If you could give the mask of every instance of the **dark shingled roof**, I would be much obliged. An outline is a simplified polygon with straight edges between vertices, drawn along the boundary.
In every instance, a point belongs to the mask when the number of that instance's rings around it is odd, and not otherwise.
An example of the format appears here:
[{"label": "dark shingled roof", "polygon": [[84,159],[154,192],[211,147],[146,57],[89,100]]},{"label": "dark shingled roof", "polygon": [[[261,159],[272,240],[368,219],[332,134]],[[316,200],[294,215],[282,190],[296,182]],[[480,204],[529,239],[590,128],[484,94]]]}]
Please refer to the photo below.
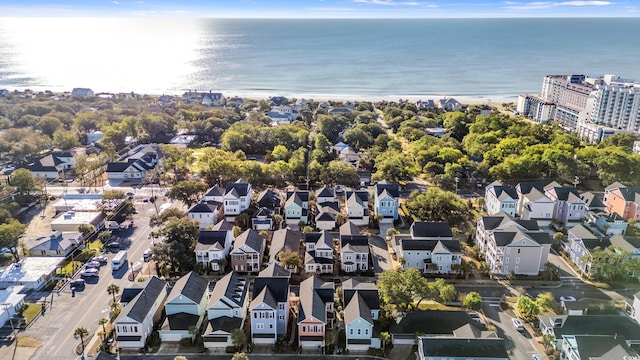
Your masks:
[{"label": "dark shingled roof", "polygon": [[563,335],[616,335],[625,337],[627,340],[634,341],[640,340],[640,325],[625,315],[584,315],[580,316],[566,316],[562,326],[553,328],[556,338],[560,338]]},{"label": "dark shingled roof", "polygon": [[168,302],[179,295],[183,295],[196,304],[200,304],[205,293],[208,289],[208,280],[198,274],[192,271],[182,277],[175,283],[168,297]]},{"label": "dark shingled roof", "polygon": [[419,346],[421,346],[425,357],[454,358],[493,359],[509,359],[504,339],[487,338],[473,339],[445,337],[419,337]]},{"label": "dark shingled roof", "polygon": [[209,325],[211,328],[211,332],[219,331],[220,330],[225,332],[230,333],[234,330],[240,328],[242,322],[242,318],[232,318],[225,316],[209,320]]},{"label": "dark shingled roof", "polygon": [[395,198],[399,198],[399,186],[396,184],[390,184],[383,181],[378,183],[375,186],[375,191],[378,197],[385,191],[386,191],[388,195]]},{"label": "dark shingled roof", "polygon": [[364,320],[373,325],[373,319],[371,314],[371,310],[362,296],[357,293],[347,304],[344,309],[344,320],[346,325],[360,318]]},{"label": "dark shingled roof", "polygon": [[448,250],[453,253],[457,253],[461,252],[460,240],[418,240],[402,239],[401,241],[403,250],[429,250],[433,251],[439,243]]},{"label": "dark shingled roof", "polygon": [[190,326],[195,326],[200,318],[201,316],[182,312],[177,314],[168,315],[167,318],[168,326],[170,330],[188,330]]},{"label": "dark shingled roof", "polygon": [[222,300],[224,302],[230,307],[238,307],[242,305],[247,294],[248,286],[245,278],[234,271],[221,278],[216,284],[210,295],[208,306]]},{"label": "dark shingled roof", "polygon": [[253,286],[253,293],[256,294],[260,293],[265,287],[269,288],[274,298],[278,302],[287,302],[289,298],[289,291],[290,279],[287,277],[263,277],[259,276],[255,278]]},{"label": "dark shingled roof", "polygon": [[155,276],[153,276],[148,280],[146,285],[140,293],[122,309],[122,311],[115,322],[117,322],[125,317],[128,317],[140,323],[142,323],[153,305],[158,298],[166,295],[166,283]]},{"label": "dark shingled roof", "polygon": [[326,283],[315,275],[303,281],[300,285],[300,292],[298,323],[312,316],[317,319],[325,323],[326,323],[326,302],[333,302],[334,290],[333,283]]},{"label": "dark shingled roof", "polygon": [[199,235],[195,250],[198,251],[206,251],[213,247],[217,247],[224,250],[227,233],[227,231],[217,231],[219,230],[206,231],[202,230]]},{"label": "dark shingled roof", "polygon": [[451,238],[453,235],[449,223],[440,221],[438,222],[415,222],[411,225],[410,230],[413,238],[422,237],[446,237]]},{"label": "dark shingled roof", "polygon": [[281,201],[276,192],[270,189],[267,189],[260,193],[258,197],[257,204],[258,207],[265,207],[270,209],[274,209],[280,206]]},{"label": "dark shingled roof", "polygon": [[230,193],[234,191],[235,190],[240,197],[245,197],[249,195],[249,190],[250,186],[248,183],[244,182],[239,182],[242,181],[241,179],[233,183],[227,183],[225,187],[225,195]]},{"label": "dark shingled roof", "polygon": [[201,202],[194,204],[188,211],[188,213],[214,213],[218,211],[220,207],[221,204],[218,203],[213,201],[201,201]]},{"label": "dark shingled roof", "polygon": [[233,252],[239,249],[244,245],[245,245],[259,253],[263,247],[265,240],[259,235],[257,231],[250,229],[248,229],[237,237],[235,240]]},{"label": "dark shingled roof", "polygon": [[452,334],[457,329],[465,325],[470,324],[482,330],[487,330],[484,326],[477,323],[464,311],[449,311],[419,310],[414,310],[405,315],[399,323],[392,323],[390,329],[390,333],[395,334],[414,334],[418,332],[424,334],[430,335],[443,334]]}]

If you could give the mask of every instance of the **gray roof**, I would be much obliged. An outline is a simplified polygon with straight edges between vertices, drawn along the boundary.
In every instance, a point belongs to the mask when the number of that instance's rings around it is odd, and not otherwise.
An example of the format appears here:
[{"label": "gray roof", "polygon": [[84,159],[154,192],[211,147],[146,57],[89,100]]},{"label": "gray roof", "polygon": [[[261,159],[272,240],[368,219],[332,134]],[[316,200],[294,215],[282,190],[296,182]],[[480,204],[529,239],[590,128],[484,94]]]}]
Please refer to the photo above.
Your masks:
[{"label": "gray roof", "polygon": [[410,232],[414,238],[419,237],[443,237],[452,238],[453,235],[449,223],[445,221],[435,221],[431,222],[417,221],[412,224],[410,228]]},{"label": "gray roof", "polygon": [[299,252],[302,235],[300,232],[292,230],[289,227],[284,229],[280,229],[273,232],[270,250],[269,249],[270,257],[270,261],[275,261],[277,254],[287,249],[293,252],[297,253]]},{"label": "gray roof", "polygon": [[173,287],[168,297],[168,302],[179,295],[185,296],[196,304],[200,304],[204,295],[208,290],[208,280],[198,274],[191,271],[178,280]]},{"label": "gray roof", "polygon": [[265,277],[269,278],[278,277],[284,277],[289,278],[291,275],[291,273],[276,262],[271,263],[271,264],[261,271],[259,273],[258,277]]},{"label": "gray roof", "polygon": [[482,359],[484,358],[493,360],[500,359],[509,359],[509,357],[504,339],[488,338],[471,339],[467,338],[441,337],[419,337],[419,344],[425,357],[448,358],[461,358]]},{"label": "gray roof", "polygon": [[344,309],[344,321],[346,325],[360,318],[369,323],[373,325],[374,324],[373,319],[371,314],[371,310],[364,299],[360,294],[356,293],[356,295],[351,298]]},{"label": "gray roof", "polygon": [[225,244],[227,233],[226,231],[217,231],[219,230],[205,231],[200,231],[197,244],[194,251],[207,251],[211,249],[215,249],[222,250],[225,248]]},{"label": "gray roof", "polygon": [[326,185],[324,186],[316,192],[316,198],[321,197],[335,197],[335,193],[334,190],[329,188]]},{"label": "gray roof", "polygon": [[391,184],[384,182],[380,182],[375,185],[375,191],[378,197],[379,198],[383,196],[383,193],[385,193],[391,197],[395,198],[399,198],[399,186],[396,184]]},{"label": "gray roof", "polygon": [[[220,317],[209,320],[209,325],[208,332],[222,331],[230,334],[235,329],[241,328],[243,318],[233,318],[225,316]],[[205,333],[205,338],[207,336]]]},{"label": "gray roof", "polygon": [[562,325],[557,327],[553,327],[553,332],[558,339],[563,335],[616,335],[625,337],[628,341],[636,341],[640,340],[640,325],[626,315],[562,315],[560,316],[540,316],[540,321],[549,324],[549,319],[557,318],[562,319]]},{"label": "gray roof", "polygon": [[212,228],[212,230],[228,231],[232,231],[234,226],[233,223],[227,221],[223,219],[223,220],[215,224]]},{"label": "gray roof", "polygon": [[251,303],[250,310],[252,310],[259,305],[263,303],[275,310],[278,308],[278,303],[275,298],[273,294],[267,285],[260,290],[256,296],[252,299]]},{"label": "gray roof", "polygon": [[503,185],[499,183],[495,182],[486,187],[487,192],[492,189],[495,193],[497,198],[503,200],[505,199],[505,195],[516,201],[519,197],[515,186],[507,185]]},{"label": "gray roof", "polygon": [[374,283],[364,282],[359,282],[351,278],[342,283],[344,303],[349,303],[354,296],[354,295],[358,295],[363,298],[369,309],[380,309],[380,299],[377,287]]},{"label": "gray roof", "polygon": [[309,196],[309,192],[307,191],[295,191],[291,192],[287,192],[287,194],[285,202],[285,207],[289,206],[294,203],[301,207],[302,207],[303,203],[308,201]]},{"label": "gray roof", "polygon": [[79,232],[59,232],[51,234],[49,237],[38,238],[37,241],[42,241],[30,249],[31,252],[44,250],[47,251],[67,251],[69,248],[77,246],[80,243],[82,236]]},{"label": "gray roof", "polygon": [[487,330],[484,326],[475,322],[465,311],[417,310],[413,310],[406,314],[399,323],[392,323],[389,331],[393,334],[411,334],[420,333],[430,335],[445,335],[453,334],[455,330],[465,325],[469,324],[482,330]]},{"label": "gray roof", "polygon": [[239,250],[243,245],[247,245],[250,248],[257,252],[261,252],[263,249],[265,240],[259,235],[257,231],[250,229],[248,229],[237,237],[234,244],[234,252]]},{"label": "gray roof", "polygon": [[356,225],[351,221],[347,221],[347,222],[340,226],[339,231],[340,235],[360,235],[360,230],[358,226]]},{"label": "gray roof", "polygon": [[290,288],[290,274],[287,276],[281,276],[280,270],[290,273],[278,265],[273,268],[278,269],[271,273],[276,276],[268,276],[262,272],[254,279],[253,288],[253,293],[256,294],[262,291],[265,287],[269,288],[272,295],[277,302],[287,302],[289,298]]},{"label": "gray roof", "polygon": [[214,185],[212,188],[208,189],[206,193],[203,195],[206,197],[222,197],[224,194],[223,189],[217,185]]},{"label": "gray roof", "polygon": [[441,248],[443,247],[453,253],[460,253],[461,251],[460,240],[422,240],[402,239],[401,242],[403,250],[429,250],[433,252],[437,248]]},{"label": "gray roof", "polygon": [[616,235],[610,238],[611,244],[621,249],[630,253],[633,253],[639,249],[640,249],[640,238],[636,237],[629,237],[618,235]]},{"label": "gray roof", "polygon": [[346,194],[346,202],[347,206],[348,206],[353,203],[357,203],[363,206],[367,204],[369,199],[369,193],[366,191],[347,191]]},{"label": "gray roof", "polygon": [[213,201],[205,201],[203,200],[193,205],[188,211],[188,213],[216,213],[220,208],[221,204],[217,202]]},{"label": "gray roof", "polygon": [[193,314],[181,312],[176,314],[167,315],[165,324],[167,324],[162,327],[168,326],[168,329],[173,330],[188,330],[192,326],[196,326],[201,316]]},{"label": "gray roof", "polygon": [[333,298],[334,290],[333,283],[326,283],[315,275],[303,281],[300,285],[299,307],[298,323],[299,323],[310,317],[314,317],[320,321],[326,323],[327,322],[326,313],[326,303],[333,302]]},{"label": "gray roof", "polygon": [[362,253],[369,253],[369,240],[367,236],[363,235],[341,235],[340,238],[341,250],[346,250],[350,249],[355,252]]},{"label": "gray roof", "polygon": [[247,294],[248,288],[246,279],[234,271],[226,275],[217,282],[210,296],[208,304],[209,306],[219,301],[222,301],[230,307],[240,307],[244,301]]},{"label": "gray roof", "polygon": [[125,316],[140,323],[142,323],[156,301],[160,297],[166,297],[166,283],[155,276],[152,276],[147,282],[146,286],[143,289],[138,295],[124,307],[115,322],[122,320]]},{"label": "gray roof", "polygon": [[604,209],[603,196],[603,194],[595,194],[591,192],[585,192],[580,195],[581,199],[585,202],[586,207],[591,210],[598,209]]},{"label": "gray roof", "polygon": [[262,192],[258,195],[257,203],[258,207],[265,207],[270,209],[274,209],[280,206],[280,199],[275,191],[267,189]]},{"label": "gray roof", "polygon": [[585,240],[597,239],[597,235],[596,237],[591,231],[581,224],[579,224],[568,230],[568,231],[576,237]]}]

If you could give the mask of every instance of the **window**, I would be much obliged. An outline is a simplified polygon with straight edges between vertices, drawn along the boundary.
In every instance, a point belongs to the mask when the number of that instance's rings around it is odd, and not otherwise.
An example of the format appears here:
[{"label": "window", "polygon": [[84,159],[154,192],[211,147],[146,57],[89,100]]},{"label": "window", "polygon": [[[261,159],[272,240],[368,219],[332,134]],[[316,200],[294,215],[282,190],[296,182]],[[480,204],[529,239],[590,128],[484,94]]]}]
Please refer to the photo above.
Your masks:
[{"label": "window", "polygon": [[518,249],[517,253],[520,254],[521,253],[521,249]]},{"label": "window", "polygon": [[280,314],[278,317],[278,320],[284,320],[284,315]]},{"label": "window", "polygon": [[262,323],[257,323],[256,325],[256,329],[264,329],[264,324]]},{"label": "window", "polygon": [[505,259],[505,264],[509,264],[510,259],[511,258],[507,257]]},{"label": "window", "polygon": [[302,326],[302,332],[306,332],[306,326]]},{"label": "window", "polygon": [[279,303],[278,305],[278,309],[280,310],[284,310],[285,308],[285,304],[283,303]]},{"label": "window", "polygon": [[273,329],[273,325],[271,322],[269,325],[270,330],[271,329]]},{"label": "window", "polygon": [[255,311],[253,314],[253,318],[256,319],[257,318],[257,314]]},{"label": "window", "polygon": [[353,335],[354,333],[353,328],[351,328],[349,332],[350,332],[350,335]]},{"label": "window", "polygon": [[361,329],[357,329],[357,334],[360,335],[361,335]]},{"label": "window", "polygon": [[511,248],[507,248],[506,250],[506,254],[510,254],[510,252]]},{"label": "window", "polygon": [[368,330],[370,329],[366,328],[364,331],[364,335],[368,335],[369,331]]},{"label": "window", "polygon": [[519,264],[520,262],[520,257],[517,257],[516,260],[516,264]]}]

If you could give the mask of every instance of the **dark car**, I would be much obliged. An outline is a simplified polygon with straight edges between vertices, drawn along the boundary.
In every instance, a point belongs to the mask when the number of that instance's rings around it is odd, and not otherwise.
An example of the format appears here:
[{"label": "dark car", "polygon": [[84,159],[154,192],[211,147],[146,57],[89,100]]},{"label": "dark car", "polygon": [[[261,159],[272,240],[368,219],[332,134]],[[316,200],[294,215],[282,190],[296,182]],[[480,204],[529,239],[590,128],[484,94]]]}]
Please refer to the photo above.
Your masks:
[{"label": "dark car", "polygon": [[107,248],[112,249],[119,249],[120,247],[120,243],[116,241],[112,241],[107,244],[106,245]]},{"label": "dark car", "polygon": [[77,280],[73,280],[69,282],[70,287],[78,288],[82,288],[84,287],[86,283],[84,279],[75,279]]}]

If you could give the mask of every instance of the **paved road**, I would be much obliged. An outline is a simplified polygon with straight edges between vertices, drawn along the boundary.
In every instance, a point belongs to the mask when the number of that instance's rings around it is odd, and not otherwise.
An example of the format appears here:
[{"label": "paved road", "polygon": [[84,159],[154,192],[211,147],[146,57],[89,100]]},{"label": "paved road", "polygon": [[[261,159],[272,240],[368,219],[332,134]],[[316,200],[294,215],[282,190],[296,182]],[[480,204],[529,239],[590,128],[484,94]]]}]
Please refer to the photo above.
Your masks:
[{"label": "paved road", "polygon": [[529,329],[520,332],[515,329],[511,321],[511,316],[501,310],[497,303],[483,303],[483,310],[486,317],[489,322],[496,327],[497,332],[499,336],[505,339],[507,349],[512,351],[512,359],[531,359],[532,355],[536,352],[532,344],[533,337]]},{"label": "paved road", "polygon": [[369,239],[369,245],[370,249],[375,273],[379,274],[383,271],[393,269],[393,264],[388,248],[387,244],[384,238],[376,235],[372,235]]},{"label": "paved road", "polygon": [[[109,296],[105,289],[112,283],[118,285],[121,289],[133,285],[127,278],[128,266],[116,274],[112,274],[109,263],[100,270],[100,278],[96,281],[88,280],[88,283],[83,291],[76,292],[76,297],[72,297],[70,289],[66,288],[58,295],[54,295],[53,306],[28,329],[24,333],[24,335],[35,338],[42,342],[42,346],[34,353],[33,359],[66,360],[76,358],[73,351],[79,342],[73,336],[74,330],[80,326],[87,328],[91,334],[99,330],[98,319],[109,316]],[[142,254],[150,245],[149,234],[152,230],[148,225],[148,218],[156,212],[153,204],[145,203],[136,204],[139,213],[133,217],[135,225],[132,234],[124,234],[128,240],[128,258],[130,262],[142,261]],[[107,254],[110,260],[114,254]]]}]

